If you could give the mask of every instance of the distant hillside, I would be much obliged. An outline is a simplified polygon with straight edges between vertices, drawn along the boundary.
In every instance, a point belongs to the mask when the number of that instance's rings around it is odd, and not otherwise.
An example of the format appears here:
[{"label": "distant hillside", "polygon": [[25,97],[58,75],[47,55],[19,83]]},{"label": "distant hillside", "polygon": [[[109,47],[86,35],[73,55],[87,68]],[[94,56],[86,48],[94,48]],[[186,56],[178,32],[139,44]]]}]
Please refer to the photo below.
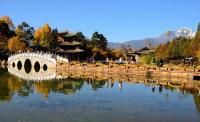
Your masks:
[{"label": "distant hillside", "polygon": [[152,45],[157,45],[161,43],[165,43],[172,40],[173,39],[179,37],[183,37],[190,38],[195,36],[195,32],[191,31],[193,30],[188,28],[183,28],[181,29],[180,29],[176,31],[168,31],[161,35],[157,37],[150,38],[146,38],[138,40],[132,40],[121,43],[115,43],[109,42],[108,45],[110,48],[121,48],[123,46],[129,46],[130,44],[130,47],[135,48],[140,48],[144,47],[150,43],[154,44]]}]

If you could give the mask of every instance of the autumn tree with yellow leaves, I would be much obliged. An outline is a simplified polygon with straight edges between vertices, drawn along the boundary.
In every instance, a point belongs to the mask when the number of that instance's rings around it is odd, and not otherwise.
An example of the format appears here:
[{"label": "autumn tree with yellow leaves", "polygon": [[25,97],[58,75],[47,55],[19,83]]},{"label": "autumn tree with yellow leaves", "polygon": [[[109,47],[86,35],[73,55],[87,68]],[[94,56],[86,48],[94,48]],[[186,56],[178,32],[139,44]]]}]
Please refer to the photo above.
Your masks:
[{"label": "autumn tree with yellow leaves", "polygon": [[8,25],[11,30],[15,30],[13,29],[15,28],[11,18],[8,16],[2,16],[1,18],[0,16],[0,20],[3,21],[8,24]]},{"label": "autumn tree with yellow leaves", "polygon": [[15,36],[13,37],[8,40],[8,48],[10,52],[16,52],[23,51],[27,50],[27,48],[26,44],[22,41],[21,41],[19,36]]},{"label": "autumn tree with yellow leaves", "polygon": [[118,59],[121,58],[126,59],[126,55],[124,54],[122,50],[118,49],[112,49],[111,52],[111,54],[114,59]]},{"label": "autumn tree with yellow leaves", "polygon": [[34,38],[33,45],[39,45],[45,47],[50,47],[50,42],[52,38],[52,31],[49,25],[47,24],[44,25],[44,26],[36,30],[34,34]]}]

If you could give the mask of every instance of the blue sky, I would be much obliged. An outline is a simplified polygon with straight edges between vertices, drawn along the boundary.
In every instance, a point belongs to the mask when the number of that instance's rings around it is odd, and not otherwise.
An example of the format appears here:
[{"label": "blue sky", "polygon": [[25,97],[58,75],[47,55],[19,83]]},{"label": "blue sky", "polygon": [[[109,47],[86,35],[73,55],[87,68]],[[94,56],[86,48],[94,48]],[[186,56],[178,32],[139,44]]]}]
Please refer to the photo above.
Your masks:
[{"label": "blue sky", "polygon": [[200,0],[0,0],[1,7],[0,8],[0,16],[6,15],[11,17],[15,25],[17,25],[24,21],[28,22],[33,27],[37,28],[47,23],[53,28],[57,28],[62,31],[69,30],[73,32],[82,31],[86,36],[90,38],[93,32],[97,31],[105,35],[110,42],[120,42],[127,41],[133,39],[139,39],[147,37],[153,37],[161,34],[166,31],[171,30],[176,30],[183,27],[188,27],[196,30],[197,25],[200,21]]}]

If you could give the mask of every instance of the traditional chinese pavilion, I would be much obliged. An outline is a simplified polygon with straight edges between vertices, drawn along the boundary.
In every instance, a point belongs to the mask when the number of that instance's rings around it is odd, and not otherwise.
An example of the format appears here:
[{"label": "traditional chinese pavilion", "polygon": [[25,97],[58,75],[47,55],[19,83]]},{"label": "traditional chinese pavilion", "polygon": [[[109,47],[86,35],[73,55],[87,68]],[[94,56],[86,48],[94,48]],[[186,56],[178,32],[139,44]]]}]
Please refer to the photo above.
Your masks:
[{"label": "traditional chinese pavilion", "polygon": [[59,41],[58,47],[55,51],[55,52],[67,57],[70,59],[72,59],[76,58],[79,54],[83,52],[83,51],[84,50],[80,49],[81,43],[77,41],[76,40],[76,35],[75,33],[63,32],[64,33],[59,33],[58,36],[58,43]]}]

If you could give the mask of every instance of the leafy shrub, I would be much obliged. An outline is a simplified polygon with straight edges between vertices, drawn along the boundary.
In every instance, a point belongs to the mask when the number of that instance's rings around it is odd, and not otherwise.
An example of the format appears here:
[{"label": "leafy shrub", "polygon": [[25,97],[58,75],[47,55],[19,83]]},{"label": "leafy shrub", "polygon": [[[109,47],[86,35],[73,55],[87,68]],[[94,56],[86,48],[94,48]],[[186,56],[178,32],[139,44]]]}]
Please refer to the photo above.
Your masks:
[{"label": "leafy shrub", "polygon": [[141,63],[151,65],[153,64],[154,55],[150,54],[151,55],[142,55],[140,58]]}]

